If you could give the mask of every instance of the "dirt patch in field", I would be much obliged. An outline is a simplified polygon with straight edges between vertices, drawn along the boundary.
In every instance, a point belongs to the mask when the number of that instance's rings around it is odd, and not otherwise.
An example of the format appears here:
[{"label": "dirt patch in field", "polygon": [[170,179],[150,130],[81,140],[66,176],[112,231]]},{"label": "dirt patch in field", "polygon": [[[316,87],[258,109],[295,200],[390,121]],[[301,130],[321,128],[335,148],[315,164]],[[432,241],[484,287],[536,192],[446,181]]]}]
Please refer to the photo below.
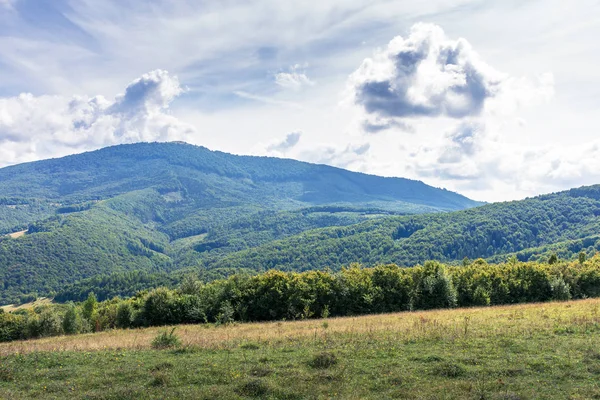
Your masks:
[{"label": "dirt patch in field", "polygon": [[24,231],[15,232],[8,235],[9,237],[14,238],[18,238],[24,236],[26,234],[27,230],[22,230]]}]

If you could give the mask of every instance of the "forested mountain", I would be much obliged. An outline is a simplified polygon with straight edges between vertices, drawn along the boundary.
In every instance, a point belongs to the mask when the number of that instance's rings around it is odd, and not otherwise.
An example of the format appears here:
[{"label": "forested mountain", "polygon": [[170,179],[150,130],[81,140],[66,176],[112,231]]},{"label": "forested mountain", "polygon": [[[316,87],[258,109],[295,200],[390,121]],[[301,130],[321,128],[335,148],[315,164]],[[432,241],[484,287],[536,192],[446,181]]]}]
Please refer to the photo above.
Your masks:
[{"label": "forested mountain", "polygon": [[[7,206],[29,205],[32,200],[50,202],[57,207],[104,199],[138,190],[153,188],[167,201],[185,204],[186,210],[251,204],[280,209],[331,203],[356,204],[373,204],[380,208],[411,212],[416,211],[459,210],[480,204],[458,194],[429,186],[422,182],[400,178],[386,178],[347,171],[329,166],[312,164],[286,159],[232,155],[182,143],[140,143],[105,148],[100,150],[61,158],[22,164],[0,169],[0,204]],[[164,216],[174,221],[178,215]],[[7,217],[1,214],[4,225]]]},{"label": "forested mountain", "polygon": [[[29,292],[51,293],[67,284],[99,274],[123,273],[127,271],[157,272],[196,266],[209,254],[212,259],[315,228],[350,225],[366,220],[390,215],[459,210],[481,204],[455,193],[431,187],[422,182],[399,178],[385,178],[291,160],[263,157],[237,156],[183,143],[141,143],[112,147],[62,158],[23,164],[0,169],[0,303]],[[13,239],[3,235],[27,229],[25,236]]]},{"label": "forested mountain", "polygon": [[325,166],[271,158],[235,156],[181,143],[120,145],[94,152],[0,169],[0,227],[2,234],[26,229],[26,235],[16,238],[0,235],[0,303],[9,303],[25,294],[51,295],[63,290],[63,298],[83,298],[94,285],[102,296],[127,295],[145,287],[174,284],[189,272],[208,280],[242,271],[334,269],[357,262],[369,266],[385,263],[411,266],[430,259],[459,264],[465,258],[501,261],[513,256],[525,260],[548,257],[551,252],[568,259],[583,250],[590,255],[600,248],[600,186],[585,187],[519,201],[471,207],[479,204],[455,193],[430,187],[421,182],[364,175]]},{"label": "forested mountain", "polygon": [[344,265],[355,262],[371,265],[386,263],[410,266],[429,260],[459,261],[465,258],[489,258],[499,262],[512,254],[522,261],[544,256],[551,251],[565,258],[571,257],[582,250],[591,253],[600,250],[600,184],[518,201],[492,204],[453,213],[419,215],[384,218],[344,227],[327,228],[310,231],[216,259],[209,260],[208,266],[259,269],[303,270],[328,267],[336,269]]}]

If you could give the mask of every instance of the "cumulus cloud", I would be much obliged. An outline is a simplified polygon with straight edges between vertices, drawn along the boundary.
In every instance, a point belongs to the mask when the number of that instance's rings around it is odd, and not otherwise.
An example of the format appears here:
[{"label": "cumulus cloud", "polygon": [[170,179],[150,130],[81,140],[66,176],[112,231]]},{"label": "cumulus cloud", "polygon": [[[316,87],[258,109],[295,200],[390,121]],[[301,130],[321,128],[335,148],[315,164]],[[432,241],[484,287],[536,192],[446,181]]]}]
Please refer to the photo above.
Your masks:
[{"label": "cumulus cloud", "polygon": [[484,61],[466,40],[449,38],[439,26],[419,23],[413,26],[406,37],[397,36],[383,49],[376,52],[372,58],[365,59],[361,65],[348,79],[349,99],[362,110],[362,132],[375,133],[387,130],[418,132],[420,140],[408,139],[401,163],[408,175],[468,193],[487,193],[488,198],[502,198],[501,193],[491,193],[498,188],[505,188],[511,192],[532,193],[592,183],[600,178],[598,171],[599,144],[546,147],[538,141],[528,143],[522,139],[527,135],[527,124],[519,115],[525,108],[544,105],[554,97],[554,80],[552,74],[546,73],[533,78],[516,77],[500,72]]},{"label": "cumulus cloud", "polygon": [[283,153],[297,145],[302,135],[302,131],[289,132],[284,139],[276,141],[277,142],[272,143],[266,147],[267,152],[276,152]]},{"label": "cumulus cloud", "polygon": [[167,113],[170,103],[183,91],[177,78],[162,70],[156,70],[146,74],[130,83],[122,94],[110,101],[101,96],[89,97],[76,96],[69,98],[58,96],[35,96],[27,93],[14,97],[0,98],[0,165],[4,165],[98,148],[109,145],[146,141],[186,140],[193,132],[193,128]]},{"label": "cumulus cloud", "polygon": [[309,79],[305,72],[299,64],[290,67],[289,72],[280,72],[275,75],[275,83],[280,86],[284,88],[293,90],[297,91],[307,86],[312,86],[316,83]]},{"label": "cumulus cloud", "polygon": [[600,180],[600,140],[587,143],[575,143],[565,146],[554,146],[542,143],[535,145],[518,145],[504,140],[500,126],[488,126],[475,121],[461,123],[445,134],[438,144],[420,146],[408,154],[407,169],[413,176],[430,181],[445,182],[457,190],[467,193],[480,193],[491,199],[505,199],[515,192],[531,195],[585,185],[597,184]]},{"label": "cumulus cloud", "polygon": [[367,113],[389,121],[393,120],[426,117],[470,118],[480,116],[492,99],[497,99],[492,108],[498,110],[507,109],[521,103],[528,104],[534,102],[539,98],[551,96],[553,92],[552,75],[544,75],[537,85],[525,79],[516,79],[499,72],[484,62],[465,39],[452,40],[448,38],[440,27],[432,24],[417,23],[411,29],[407,38],[398,36],[391,40],[386,48],[376,53],[374,57],[365,59],[362,64],[349,78],[350,91],[354,102],[362,107]]}]

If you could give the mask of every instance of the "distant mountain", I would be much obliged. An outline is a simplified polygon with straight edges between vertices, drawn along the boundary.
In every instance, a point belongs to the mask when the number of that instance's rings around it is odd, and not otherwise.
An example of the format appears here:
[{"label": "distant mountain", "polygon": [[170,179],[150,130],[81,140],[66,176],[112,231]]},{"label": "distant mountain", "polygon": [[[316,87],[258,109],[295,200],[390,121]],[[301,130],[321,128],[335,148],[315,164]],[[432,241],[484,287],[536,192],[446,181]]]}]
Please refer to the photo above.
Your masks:
[{"label": "distant mountain", "polygon": [[563,258],[571,258],[583,250],[589,257],[600,250],[600,184],[518,201],[491,204],[467,210],[450,213],[391,217],[383,218],[342,227],[324,228],[305,232],[221,257],[208,258],[204,266],[210,268],[228,268],[302,270],[306,269],[331,268],[336,269],[354,262],[370,265],[388,263],[410,266],[432,259],[448,262],[479,258],[486,258],[492,261],[504,261],[510,256],[515,256],[522,261],[539,259],[553,253]]},{"label": "distant mountain", "polygon": [[17,165],[0,169],[0,235],[27,230],[26,235],[16,238],[0,236],[0,303],[29,292],[51,293],[69,283],[95,275],[136,270],[151,272],[167,271],[209,263],[228,254],[241,251],[312,229],[334,226],[344,226],[392,215],[461,210],[482,204],[455,193],[431,187],[422,182],[400,178],[386,178],[347,171],[342,169],[290,160],[265,157],[236,156],[182,143],[141,143],[112,147],[62,158]]}]

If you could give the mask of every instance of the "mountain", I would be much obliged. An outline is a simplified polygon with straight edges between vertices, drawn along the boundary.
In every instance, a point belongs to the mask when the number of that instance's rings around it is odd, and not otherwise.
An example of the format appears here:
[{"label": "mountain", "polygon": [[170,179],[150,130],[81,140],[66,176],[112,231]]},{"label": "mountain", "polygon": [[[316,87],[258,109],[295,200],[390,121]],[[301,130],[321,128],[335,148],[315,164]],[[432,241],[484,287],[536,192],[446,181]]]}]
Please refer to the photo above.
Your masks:
[{"label": "mountain", "polygon": [[0,235],[21,232],[26,234],[0,237],[0,302],[11,300],[26,292],[51,293],[67,284],[100,274],[123,273],[130,271],[161,272],[207,264],[231,254],[317,228],[352,225],[395,215],[453,211],[481,205],[457,193],[431,187],[419,181],[397,178],[386,178],[291,160],[266,157],[238,156],[181,143],[140,143],[112,147],[62,158],[22,164],[0,169]]}]

